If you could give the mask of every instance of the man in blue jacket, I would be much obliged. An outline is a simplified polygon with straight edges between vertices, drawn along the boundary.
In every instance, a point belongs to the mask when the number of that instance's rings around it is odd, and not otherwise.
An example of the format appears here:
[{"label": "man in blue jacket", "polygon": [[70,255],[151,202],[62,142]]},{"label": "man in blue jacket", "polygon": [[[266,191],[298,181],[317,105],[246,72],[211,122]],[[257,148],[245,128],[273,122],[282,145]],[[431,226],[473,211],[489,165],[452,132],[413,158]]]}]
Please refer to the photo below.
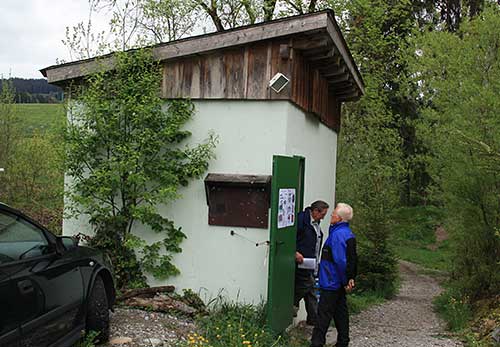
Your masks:
[{"label": "man in blue jacket", "polygon": [[328,237],[323,247],[319,271],[320,297],[318,308],[318,321],[314,328],[311,341],[311,347],[323,347],[325,343],[326,334],[332,318],[334,320],[337,331],[337,347],[347,347],[349,342],[349,320],[346,299],[346,292],[350,292],[355,287],[355,279],[357,272],[357,264],[356,243],[355,236],[348,225],[353,216],[353,210],[351,206],[340,202],[336,207],[332,214]]},{"label": "man in blue jacket", "polygon": [[323,237],[319,222],[326,216],[329,206],[326,202],[318,200],[313,203],[303,211],[298,213],[297,220],[296,255],[295,284],[294,307],[298,311],[300,300],[304,298],[307,315],[307,325],[316,325],[317,321],[317,299],[314,292],[315,277],[317,277],[317,273],[320,253]]}]

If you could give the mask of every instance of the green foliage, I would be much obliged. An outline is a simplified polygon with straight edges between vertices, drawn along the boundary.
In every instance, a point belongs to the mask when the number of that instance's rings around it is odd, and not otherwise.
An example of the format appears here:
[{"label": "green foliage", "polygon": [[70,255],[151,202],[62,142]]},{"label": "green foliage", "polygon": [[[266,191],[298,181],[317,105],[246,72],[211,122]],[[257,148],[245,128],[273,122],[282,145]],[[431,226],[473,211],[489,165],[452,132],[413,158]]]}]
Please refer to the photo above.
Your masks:
[{"label": "green foliage", "polygon": [[15,94],[11,81],[3,80],[2,83],[3,88],[0,93],[0,137],[3,141],[0,141],[0,168],[7,168],[13,160],[14,156],[13,153],[20,138],[20,131],[21,127],[20,120],[15,110],[14,100]]},{"label": "green foliage", "polygon": [[396,246],[396,253],[399,259],[411,262],[422,266],[427,269],[449,272],[453,255],[453,247],[450,241],[445,241],[439,244],[434,248],[428,247],[430,246],[419,241],[398,240]]},{"label": "green foliage", "polygon": [[194,308],[199,312],[203,312],[206,310],[206,306],[202,299],[201,299],[199,295],[190,289],[183,289],[182,301],[189,305],[190,307]]},{"label": "green foliage", "polygon": [[450,267],[452,252],[452,243],[448,240],[436,242],[435,231],[443,222],[443,210],[431,205],[426,206],[406,207],[402,207],[396,210],[393,216],[394,221],[392,227],[393,233],[393,241],[398,258],[418,264],[428,269],[444,271],[449,271]]},{"label": "green foliage", "polygon": [[418,128],[419,136],[424,139],[433,150],[433,156],[429,158],[428,167],[435,184],[432,194],[437,201],[442,204],[445,215],[445,227],[450,232],[454,246],[453,270],[452,275],[461,293],[475,299],[500,292],[500,240],[495,233],[500,221],[500,175],[500,119],[497,114],[500,107],[500,82],[497,77],[500,73],[500,43],[497,29],[500,24],[499,8],[488,8],[482,16],[462,24],[459,35],[436,31],[424,35],[417,43],[414,69],[416,78],[420,80],[422,98],[428,103],[422,121]]},{"label": "green foliage", "polygon": [[98,332],[94,331],[89,331],[91,332],[86,332],[85,336],[83,337],[81,341],[77,343],[76,347],[95,347],[95,341],[99,334]]},{"label": "green foliage", "polygon": [[[0,136],[2,140],[0,144],[0,168],[4,168],[4,172],[0,172],[0,201],[1,201],[21,210],[56,233],[61,231],[62,221],[62,192],[63,188],[62,149],[61,140],[54,131],[39,133],[36,129],[49,122],[40,120],[33,123],[30,111],[37,109],[51,110],[51,113],[44,113],[45,117],[54,119],[61,116],[62,112],[54,112],[56,108],[45,105],[32,105],[28,108],[14,104],[14,98],[15,92],[8,81],[3,81],[4,87],[0,96]],[[47,127],[54,130],[53,123]]]},{"label": "green foliage", "polygon": [[459,292],[451,288],[450,288],[434,299],[434,306],[436,310],[448,324],[448,328],[452,331],[459,331],[465,328],[472,317],[472,313],[467,298],[462,296]]},{"label": "green foliage", "polygon": [[198,319],[199,333],[190,335],[185,343],[180,344],[184,347],[188,346],[199,347],[238,347],[245,346],[280,347],[295,347],[304,346],[305,342],[301,339],[285,334],[285,335],[276,336],[265,327],[265,305],[256,306],[245,304],[239,304],[218,300],[211,308],[208,315]]},{"label": "green foliage", "polygon": [[426,245],[430,244],[435,242],[435,229],[442,223],[443,215],[442,210],[432,205],[427,206],[407,207],[403,207],[396,210],[393,217],[394,221],[393,229],[395,238],[399,241],[402,240],[419,241]]},{"label": "green foliage", "polygon": [[5,196],[8,203],[22,210],[33,218],[53,231],[57,233],[61,231],[62,223],[63,183],[63,149],[61,139],[56,135],[34,133],[31,137],[25,137],[20,140],[14,151],[14,159],[6,170],[5,181]]},{"label": "green foliage", "polygon": [[365,83],[365,96],[358,102],[343,109],[342,129],[339,139],[339,151],[337,173],[337,200],[350,203],[354,209],[353,228],[359,241],[360,262],[358,283],[361,289],[374,289],[389,296],[395,292],[396,268],[396,259],[390,243],[391,236],[392,212],[398,206],[405,165],[402,156],[402,140],[399,133],[399,110],[394,106],[404,97],[397,87],[402,73],[401,67],[404,63],[404,49],[406,37],[412,30],[412,21],[410,9],[407,2],[400,2],[395,5],[385,1],[367,1],[345,2],[347,13],[342,24],[349,28],[349,33],[346,38],[356,60],[361,63],[361,69]]},{"label": "green foliage", "polygon": [[[138,50],[130,53],[117,53],[115,57],[116,69],[112,72],[98,72],[87,76],[85,88],[78,90],[70,108],[69,122],[66,134],[67,148],[67,173],[73,178],[69,195],[74,215],[87,215],[95,233],[92,245],[110,251],[115,267],[119,286],[144,284],[144,272],[149,272],[159,279],[178,274],[178,270],[171,262],[173,254],[181,251],[180,244],[185,235],[174,223],[157,212],[158,205],[167,203],[178,198],[178,187],[187,185],[190,179],[197,178],[205,172],[212,157],[216,139],[212,135],[206,142],[193,147],[185,145],[190,133],[182,128],[194,115],[194,105],[189,101],[172,101],[164,108],[164,102],[158,95],[161,83],[159,65],[153,62],[150,50]],[[143,238],[147,233],[155,242],[147,243]]]}]

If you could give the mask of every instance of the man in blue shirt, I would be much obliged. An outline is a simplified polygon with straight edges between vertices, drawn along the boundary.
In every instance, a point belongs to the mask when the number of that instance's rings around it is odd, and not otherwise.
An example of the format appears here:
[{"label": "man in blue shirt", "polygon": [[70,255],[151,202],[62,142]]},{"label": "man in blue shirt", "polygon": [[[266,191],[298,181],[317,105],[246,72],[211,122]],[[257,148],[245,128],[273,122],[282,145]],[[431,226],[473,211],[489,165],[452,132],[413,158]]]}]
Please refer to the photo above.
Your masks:
[{"label": "man in blue shirt", "polygon": [[323,233],[320,227],[320,222],[327,213],[329,206],[326,202],[319,200],[314,202],[302,212],[298,213],[297,220],[296,252],[295,257],[296,262],[295,277],[294,307],[297,312],[300,300],[304,299],[307,315],[307,324],[313,326],[317,324],[317,299],[314,292],[315,278],[317,274],[320,253],[323,237]]},{"label": "man in blue shirt", "polygon": [[336,347],[347,347],[349,342],[349,319],[346,298],[346,292],[350,292],[355,287],[355,279],[357,272],[357,264],[356,243],[355,236],[348,225],[353,216],[353,210],[351,206],[343,203],[338,203],[331,217],[331,224],[329,230],[329,235],[323,247],[319,271],[320,299],[318,307],[318,321],[314,328],[311,341],[311,347],[323,347],[325,343],[326,334],[332,318],[334,320],[337,331],[337,340]]}]

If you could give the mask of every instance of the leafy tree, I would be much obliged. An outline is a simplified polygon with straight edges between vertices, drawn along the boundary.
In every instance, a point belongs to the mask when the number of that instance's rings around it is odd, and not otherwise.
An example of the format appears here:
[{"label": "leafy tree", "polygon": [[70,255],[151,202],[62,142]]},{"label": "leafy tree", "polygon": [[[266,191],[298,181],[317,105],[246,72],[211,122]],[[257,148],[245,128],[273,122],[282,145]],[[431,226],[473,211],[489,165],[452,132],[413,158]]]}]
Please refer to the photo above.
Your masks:
[{"label": "leafy tree", "polygon": [[180,38],[185,37],[191,33],[199,16],[197,8],[193,0],[186,1],[184,0],[146,0],[141,5],[142,16],[140,18],[140,24],[144,35],[152,38],[147,41],[157,43],[172,41]]},{"label": "leafy tree", "polygon": [[327,2],[323,0],[319,1],[315,0],[308,1],[298,0],[220,0],[195,0],[197,7],[201,9],[211,20],[215,27],[216,31],[221,31],[243,25],[252,24],[259,22],[272,20],[276,18],[300,14],[310,13],[322,8],[327,7]]},{"label": "leafy tree", "polygon": [[[170,101],[167,108],[158,94],[161,83],[160,65],[154,63],[150,51],[139,50],[128,53],[116,53],[116,69],[111,72],[98,72],[87,77],[83,88],[74,96],[73,105],[70,109],[67,137],[67,174],[74,179],[69,188],[74,213],[88,215],[95,233],[92,244],[97,247],[112,251],[119,286],[144,285],[144,272],[151,272],[155,277],[162,278],[177,274],[178,270],[171,262],[172,254],[181,251],[180,244],[185,235],[174,223],[157,212],[158,205],[177,199],[179,185],[188,185],[189,179],[197,177],[204,173],[213,154],[215,139],[211,136],[205,143],[192,147],[182,146],[191,133],[181,128],[194,114],[193,104],[188,101]],[[138,227],[142,230],[147,229],[160,240],[148,245],[140,233],[135,233]]]},{"label": "leafy tree", "polygon": [[500,38],[497,33],[500,22],[500,11],[497,6],[489,8],[479,17],[463,22],[457,35],[448,32],[436,31],[427,33],[418,41],[414,65],[415,75],[421,86],[420,96],[426,103],[425,117],[419,125],[419,136],[427,141],[429,147],[434,149],[429,161],[429,169],[436,183],[433,195],[443,204],[447,217],[447,226],[455,241],[456,256],[453,262],[453,278],[464,294],[474,299],[500,292],[500,278],[498,268],[500,260],[500,240],[497,235],[500,222],[500,183],[498,154],[500,150],[500,120],[498,116],[500,85],[498,78],[500,71]]},{"label": "leafy tree", "polygon": [[337,200],[350,202],[354,206],[356,214],[354,229],[358,230],[360,242],[360,285],[366,289],[375,289],[385,296],[389,296],[394,293],[397,270],[395,255],[390,244],[391,236],[392,213],[399,206],[406,170],[404,138],[402,134],[406,118],[415,109],[407,94],[411,87],[407,82],[408,74],[406,55],[408,44],[407,39],[415,30],[415,22],[411,3],[406,1],[397,2],[381,0],[345,1],[333,3],[338,13],[344,13],[340,21],[345,33],[348,44],[365,82],[365,96],[357,103],[345,105],[343,111],[342,128],[340,133],[337,175]]}]

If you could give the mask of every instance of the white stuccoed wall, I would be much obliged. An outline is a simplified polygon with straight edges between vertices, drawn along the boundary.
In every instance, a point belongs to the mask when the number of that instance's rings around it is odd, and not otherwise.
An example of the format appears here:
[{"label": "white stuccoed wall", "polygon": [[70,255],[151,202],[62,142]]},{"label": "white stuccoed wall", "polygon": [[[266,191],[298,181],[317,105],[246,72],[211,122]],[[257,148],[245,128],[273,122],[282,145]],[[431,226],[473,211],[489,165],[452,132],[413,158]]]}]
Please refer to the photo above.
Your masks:
[{"label": "white stuccoed wall", "polygon": [[[335,166],[337,135],[312,116],[308,115],[288,101],[252,101],[204,100],[195,102],[196,114],[186,127],[193,133],[189,141],[193,144],[202,142],[211,130],[219,137],[216,153],[217,158],[210,163],[208,172],[219,173],[272,175],[272,155],[301,155],[306,158],[305,197],[304,202],[306,206],[319,198],[333,204],[335,186]],[[174,262],[182,274],[163,282],[150,278],[150,285],[174,284],[177,289],[190,288],[199,293],[204,300],[209,300],[221,292],[225,297],[249,303],[259,303],[267,298],[268,255],[266,246],[259,247],[237,236],[231,236],[229,231],[233,230],[251,240],[258,242],[270,239],[268,229],[208,226],[208,212],[203,179],[192,181],[187,187],[180,190],[182,197],[173,203],[159,208],[160,212],[174,220],[187,236],[181,245],[183,252],[174,256]],[[64,235],[74,234],[83,229],[89,229],[84,218],[79,220],[64,220]],[[147,241],[154,241],[156,236],[147,232],[142,235]],[[322,223],[323,230],[327,230],[327,223]]]},{"label": "white stuccoed wall", "polygon": [[[167,281],[179,288],[189,288],[200,292],[202,299],[210,300],[222,290],[222,294],[229,298],[256,304],[266,299],[268,266],[267,257],[267,246],[257,246],[237,236],[230,236],[230,229],[256,242],[264,241],[269,239],[268,229],[208,226],[208,210],[203,180],[197,180],[181,191],[183,198],[161,209],[163,213],[181,226],[188,237],[182,243],[183,252],[175,256],[174,262],[182,274]],[[287,117],[287,102],[226,101],[194,101],[197,113],[187,127],[192,133],[189,143],[199,143],[207,137],[208,131],[212,130],[220,139],[215,151],[217,158],[210,163],[208,172],[216,173],[272,175],[272,154],[284,153]],[[162,283],[152,279],[152,285]]]}]

